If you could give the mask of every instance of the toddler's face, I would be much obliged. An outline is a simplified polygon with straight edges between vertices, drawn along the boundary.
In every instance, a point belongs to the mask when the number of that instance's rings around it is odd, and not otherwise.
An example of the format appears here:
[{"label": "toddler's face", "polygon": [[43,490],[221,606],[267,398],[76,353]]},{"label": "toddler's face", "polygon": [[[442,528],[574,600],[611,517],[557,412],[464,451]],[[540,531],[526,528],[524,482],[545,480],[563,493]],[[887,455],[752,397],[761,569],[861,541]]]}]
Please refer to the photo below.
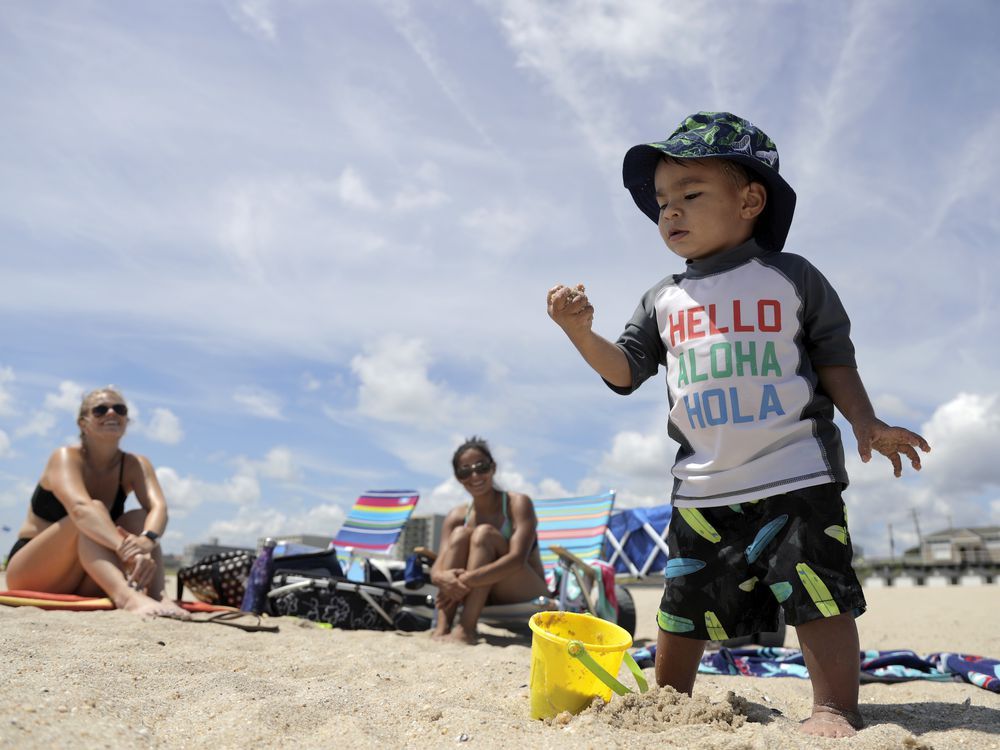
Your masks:
[{"label": "toddler's face", "polygon": [[660,208],[658,225],[661,236],[671,251],[688,260],[708,257],[741,244],[752,235],[754,221],[763,206],[753,209],[754,191],[762,192],[762,185],[752,189],[751,183],[740,188],[715,160],[688,160],[683,166],[661,160],[656,168],[654,179],[657,203]]}]

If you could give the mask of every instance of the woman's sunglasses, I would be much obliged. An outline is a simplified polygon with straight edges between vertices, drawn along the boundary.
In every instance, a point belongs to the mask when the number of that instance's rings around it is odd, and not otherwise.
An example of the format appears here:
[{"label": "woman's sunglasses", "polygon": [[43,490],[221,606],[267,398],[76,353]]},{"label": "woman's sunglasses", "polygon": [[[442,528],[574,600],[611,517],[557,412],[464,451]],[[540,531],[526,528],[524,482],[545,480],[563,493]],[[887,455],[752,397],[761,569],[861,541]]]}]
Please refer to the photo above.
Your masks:
[{"label": "woman's sunglasses", "polygon": [[488,460],[483,460],[469,466],[461,466],[455,470],[455,476],[460,480],[468,479],[473,473],[483,475],[488,473],[492,470],[493,466],[492,462]]},{"label": "woman's sunglasses", "polygon": [[126,416],[128,413],[128,407],[124,404],[119,403],[114,405],[102,404],[95,406],[91,409],[92,415],[96,417],[102,417],[107,414],[109,410],[113,410],[117,414],[121,416]]}]

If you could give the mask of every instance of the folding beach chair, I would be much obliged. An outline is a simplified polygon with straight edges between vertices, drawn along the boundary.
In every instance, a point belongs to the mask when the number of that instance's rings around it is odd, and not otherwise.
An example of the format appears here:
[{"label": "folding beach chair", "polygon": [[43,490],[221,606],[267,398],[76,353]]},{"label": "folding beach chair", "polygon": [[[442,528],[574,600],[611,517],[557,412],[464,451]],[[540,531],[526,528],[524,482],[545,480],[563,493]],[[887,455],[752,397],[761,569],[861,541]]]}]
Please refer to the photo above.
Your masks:
[{"label": "folding beach chair", "polygon": [[[523,628],[531,615],[538,611],[557,609],[562,610],[574,609],[570,602],[570,586],[575,583],[583,600],[583,608],[592,614],[599,615],[599,597],[604,585],[601,574],[593,569],[590,563],[600,559],[605,533],[615,498],[615,490],[595,495],[533,501],[538,522],[537,533],[542,563],[550,586],[557,585],[554,597],[507,605],[492,605],[485,607],[480,619],[485,623],[513,629]],[[635,627],[635,609],[630,594],[622,586],[615,586],[618,603],[618,624],[633,634]]]},{"label": "folding beach chair", "polygon": [[337,551],[337,555],[346,576],[352,580],[365,580],[365,574],[360,564],[363,559],[374,557],[390,557],[394,548],[419,499],[419,492],[412,490],[369,490],[359,497],[331,543]]},{"label": "folding beach chair", "polygon": [[[571,581],[576,584],[584,601],[584,609],[598,615],[598,587],[604,586],[600,574],[589,565],[600,557],[604,536],[616,493],[612,490],[597,495],[565,498],[533,500],[538,521],[537,532],[541,558],[550,588],[558,580],[558,589],[554,594],[519,603],[487,605],[479,618],[483,623],[522,632],[527,631],[527,620],[538,611],[571,609],[570,594]],[[630,595],[624,587],[616,586],[615,591],[618,604],[618,623],[632,634],[635,629],[635,607]],[[433,617],[432,600],[434,587],[428,584],[426,591],[430,594],[428,608],[421,613]],[[418,547],[418,551],[426,561],[433,561],[436,555],[432,550]]]},{"label": "folding beach chair", "polygon": [[671,554],[665,541],[671,516],[672,505],[629,509],[616,512],[611,516],[606,533],[604,552],[605,559],[613,566],[617,575],[638,579],[661,575]]}]

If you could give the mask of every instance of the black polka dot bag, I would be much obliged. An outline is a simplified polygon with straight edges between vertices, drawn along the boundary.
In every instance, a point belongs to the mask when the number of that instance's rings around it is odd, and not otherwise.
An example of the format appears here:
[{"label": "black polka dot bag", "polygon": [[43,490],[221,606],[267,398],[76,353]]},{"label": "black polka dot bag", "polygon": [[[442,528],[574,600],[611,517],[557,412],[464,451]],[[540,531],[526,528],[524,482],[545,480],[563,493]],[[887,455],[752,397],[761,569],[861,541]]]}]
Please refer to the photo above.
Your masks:
[{"label": "black polka dot bag", "polygon": [[250,551],[237,550],[209,555],[189,566],[179,569],[177,576],[177,601],[181,600],[185,586],[198,600],[211,604],[238,607],[242,604],[251,568],[256,556]]}]

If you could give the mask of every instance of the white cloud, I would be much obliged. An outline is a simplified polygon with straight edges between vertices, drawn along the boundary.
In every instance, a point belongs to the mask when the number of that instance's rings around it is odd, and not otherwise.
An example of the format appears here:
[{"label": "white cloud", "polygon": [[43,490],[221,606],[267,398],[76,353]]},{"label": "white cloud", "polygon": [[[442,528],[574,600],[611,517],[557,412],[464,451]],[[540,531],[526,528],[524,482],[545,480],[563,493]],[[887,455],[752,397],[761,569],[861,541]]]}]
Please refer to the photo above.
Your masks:
[{"label": "white cloud", "polygon": [[893,394],[882,394],[872,399],[873,405],[877,414],[886,421],[891,423],[897,420],[911,422],[920,416],[918,412],[907,404],[903,399]]},{"label": "white cloud", "polygon": [[77,414],[85,391],[84,387],[70,380],[67,380],[60,383],[58,392],[47,394],[44,400],[44,408],[56,411],[66,411]]},{"label": "white cloud", "polygon": [[363,415],[387,422],[427,426],[439,425],[448,422],[454,413],[458,400],[444,385],[432,382],[427,372],[431,359],[422,340],[416,339],[405,339],[389,335],[368,347],[365,354],[355,356],[351,362],[351,368],[360,381],[358,396],[358,411]]},{"label": "white cloud", "polygon": [[321,381],[310,373],[306,372],[301,376],[302,388],[307,392],[317,392],[322,386],[322,381]]},{"label": "white cloud", "polygon": [[287,481],[293,481],[298,479],[301,473],[290,450],[284,447],[275,447],[268,452],[263,460],[255,464],[260,475],[269,478]]},{"label": "white cloud", "polygon": [[528,212],[495,205],[489,207],[477,208],[461,217],[461,224],[474,235],[476,243],[499,255],[509,255],[522,248],[538,224],[533,214]]},{"label": "white cloud", "polygon": [[1000,487],[1000,412],[997,407],[1000,394],[981,394],[961,393],[937,409],[923,428],[923,434],[933,450],[924,460],[926,467],[921,473],[921,478],[933,484],[938,491],[952,496],[956,493],[980,493],[992,488]]},{"label": "white cloud", "polygon": [[148,425],[140,430],[150,439],[157,442],[168,444],[177,444],[183,439],[184,435],[179,418],[167,408],[154,408],[153,416]]},{"label": "white cloud", "polygon": [[264,389],[255,387],[241,387],[233,394],[233,400],[254,416],[269,419],[281,420],[285,419],[283,412],[284,402],[278,395]]},{"label": "white cloud", "polygon": [[12,404],[12,395],[6,385],[15,380],[14,372],[12,367],[7,366],[0,369],[0,416],[8,416],[16,413],[16,410]]},{"label": "white cloud", "polygon": [[469,97],[464,93],[461,81],[449,71],[436,54],[432,31],[412,13],[410,3],[396,0],[385,0],[378,4],[393,23],[397,31],[409,45],[441,91],[461,117],[473,130],[478,140],[486,144],[492,149],[496,149],[495,143],[473,108],[467,104]]},{"label": "white cloud", "polygon": [[165,495],[171,514],[180,517],[187,515],[193,510],[206,503],[219,502],[239,505],[258,502],[261,495],[259,482],[254,474],[242,469],[225,481],[220,483],[207,482],[191,476],[183,477],[172,467],[161,467],[156,470],[156,474]]},{"label": "white cloud", "polygon": [[277,31],[272,0],[223,0],[227,12],[235,23],[244,31],[252,36],[272,42],[277,36]]},{"label": "white cloud", "polygon": [[353,167],[347,167],[342,171],[337,184],[339,197],[346,205],[363,210],[373,210],[378,208],[379,203],[367,186],[358,172]]},{"label": "white cloud", "polygon": [[0,458],[5,458],[11,456],[11,444],[10,439],[5,431],[0,430]]},{"label": "white cloud", "polygon": [[393,199],[393,209],[399,211],[408,211],[435,208],[447,203],[450,199],[446,193],[436,189],[428,189],[417,187],[413,187],[397,192]]},{"label": "white cloud", "polygon": [[337,505],[323,504],[298,513],[288,513],[272,508],[250,507],[241,507],[235,517],[214,522],[208,530],[207,535],[217,537],[224,543],[247,546],[255,546],[258,539],[269,536],[279,538],[284,535],[312,534],[333,537],[342,524],[345,517],[345,511]]},{"label": "white cloud", "polygon": [[604,453],[596,470],[587,479],[586,487],[580,494],[616,489],[616,506],[623,507],[660,505],[669,503],[672,484],[671,470],[677,445],[667,438],[665,428],[658,428],[648,434],[627,430],[614,434],[610,450]]},{"label": "white cloud", "polygon": [[15,436],[20,437],[35,435],[41,437],[45,437],[56,424],[56,419],[55,415],[47,411],[39,411],[29,418],[27,422],[15,430]]}]

